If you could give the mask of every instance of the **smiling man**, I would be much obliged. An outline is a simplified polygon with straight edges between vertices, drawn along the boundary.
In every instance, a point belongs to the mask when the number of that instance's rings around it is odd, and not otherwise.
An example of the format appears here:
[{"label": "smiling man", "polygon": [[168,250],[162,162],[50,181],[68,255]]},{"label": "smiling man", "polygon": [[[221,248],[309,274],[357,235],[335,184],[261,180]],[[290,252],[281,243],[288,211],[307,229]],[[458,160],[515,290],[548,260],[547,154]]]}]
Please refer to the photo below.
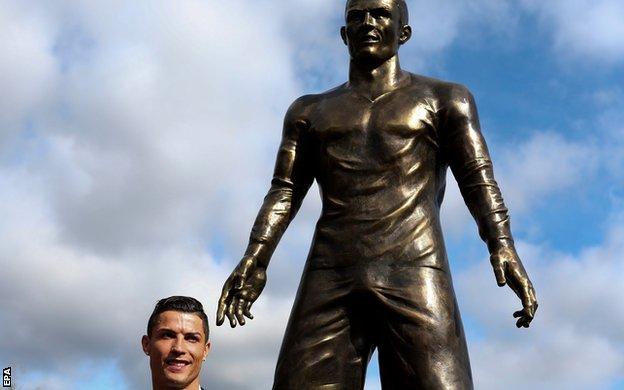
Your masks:
[{"label": "smiling man", "polygon": [[142,336],[142,347],[145,354],[149,356],[152,379],[152,385],[154,390],[180,389],[185,390],[201,390],[199,377],[202,365],[208,355],[210,348],[208,320],[201,303],[194,298],[181,296],[173,296],[159,300],[149,319],[147,329],[147,335]]},{"label": "smiling man", "polygon": [[324,93],[300,97],[287,112],[272,183],[254,225],[246,253],[224,285],[217,316],[218,325],[227,317],[232,327],[245,324],[245,316],[251,318],[250,308],[265,286],[267,266],[274,249],[315,179],[321,191],[323,206],[277,364],[274,390],[333,389],[362,390],[367,366],[374,349],[378,349],[381,381],[383,389],[473,389],[471,371],[463,328],[453,288],[440,222],[440,207],[444,196],[447,169],[451,169],[488,249],[497,284],[508,285],[519,297],[524,308],[514,313],[518,327],[529,327],[537,308],[536,294],[514,247],[507,209],[493,174],[492,162],[481,132],[474,99],[464,86],[409,73],[400,68],[398,50],[411,36],[406,3],[401,0],[348,0],[346,7],[346,23],[340,34],[350,53],[349,82]]}]

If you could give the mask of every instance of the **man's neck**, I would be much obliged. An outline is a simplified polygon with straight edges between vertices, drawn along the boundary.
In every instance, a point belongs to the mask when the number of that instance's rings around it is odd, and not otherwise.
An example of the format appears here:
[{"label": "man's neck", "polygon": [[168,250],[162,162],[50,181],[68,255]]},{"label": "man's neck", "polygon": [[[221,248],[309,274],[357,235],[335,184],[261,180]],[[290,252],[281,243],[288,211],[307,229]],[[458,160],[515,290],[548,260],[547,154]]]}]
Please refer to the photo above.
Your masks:
[{"label": "man's neck", "polygon": [[378,97],[399,87],[405,78],[405,75],[400,66],[398,55],[396,55],[379,64],[370,64],[357,62],[352,59],[350,63],[349,76],[349,87],[372,101]]}]

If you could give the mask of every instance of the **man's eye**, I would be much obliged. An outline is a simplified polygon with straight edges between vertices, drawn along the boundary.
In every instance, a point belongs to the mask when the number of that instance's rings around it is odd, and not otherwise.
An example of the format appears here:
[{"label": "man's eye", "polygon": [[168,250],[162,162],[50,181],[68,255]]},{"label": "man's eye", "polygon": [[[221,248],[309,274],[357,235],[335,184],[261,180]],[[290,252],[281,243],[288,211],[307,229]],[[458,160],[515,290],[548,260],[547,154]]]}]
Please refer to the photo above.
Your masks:
[{"label": "man's eye", "polygon": [[371,11],[371,16],[377,19],[382,18],[388,18],[392,15],[391,14],[388,10],[382,9],[376,9]]},{"label": "man's eye", "polygon": [[164,339],[168,339],[175,338],[175,334],[172,332],[164,332],[160,333],[160,338]]},{"label": "man's eye", "polygon": [[363,18],[364,13],[359,11],[352,11],[347,14],[347,21],[353,21],[362,20]]}]

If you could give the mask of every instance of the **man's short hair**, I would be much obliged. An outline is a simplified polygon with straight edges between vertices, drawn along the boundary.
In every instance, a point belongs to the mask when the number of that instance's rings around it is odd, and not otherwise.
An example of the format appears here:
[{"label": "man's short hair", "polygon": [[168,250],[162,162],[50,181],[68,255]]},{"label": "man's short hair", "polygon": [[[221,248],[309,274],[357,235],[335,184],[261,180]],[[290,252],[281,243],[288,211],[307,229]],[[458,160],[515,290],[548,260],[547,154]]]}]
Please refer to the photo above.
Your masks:
[{"label": "man's short hair", "polygon": [[170,296],[172,297],[165,298],[158,301],[149,319],[147,327],[147,335],[150,337],[159,315],[166,311],[174,311],[195,314],[201,318],[203,325],[203,329],[206,337],[206,341],[209,340],[209,328],[207,315],[205,313],[202,304],[194,298],[185,296]]},{"label": "man's short hair", "polygon": [[[407,5],[405,0],[394,0],[399,9],[400,14],[400,18],[399,21],[401,25],[401,26],[405,26],[409,24],[409,14]],[[346,7],[348,7],[349,3],[353,0],[347,0],[346,3]]]}]

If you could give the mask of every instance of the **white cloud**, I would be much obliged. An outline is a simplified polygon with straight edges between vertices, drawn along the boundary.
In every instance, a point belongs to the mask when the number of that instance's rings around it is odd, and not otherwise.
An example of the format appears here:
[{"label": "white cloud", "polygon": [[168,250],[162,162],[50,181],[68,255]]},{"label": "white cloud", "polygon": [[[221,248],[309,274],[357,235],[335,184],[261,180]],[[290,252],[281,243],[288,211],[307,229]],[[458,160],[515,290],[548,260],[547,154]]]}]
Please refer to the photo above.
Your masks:
[{"label": "white cloud", "polygon": [[[6,234],[0,248],[4,279],[11,282],[0,285],[0,302],[3,308],[0,318],[4,328],[11,331],[11,337],[3,339],[0,345],[3,357],[27,373],[39,371],[51,373],[45,384],[53,388],[60,379],[56,373],[62,372],[66,382],[81,376],[80,368],[74,362],[103,362],[117,356],[121,361],[120,365],[134,386],[145,387],[149,378],[147,363],[139,348],[140,337],[145,331],[146,322],[156,300],[164,296],[183,294],[195,296],[205,303],[209,317],[214,321],[214,309],[222,283],[231,269],[228,264],[217,265],[200,247],[178,246],[157,253],[138,252],[118,258],[92,255],[87,252],[61,244],[40,187],[11,174],[3,175],[2,186],[11,190],[2,192],[1,203],[15,206],[2,211],[4,218],[0,227]],[[256,382],[268,386],[272,378],[272,369],[293,298],[273,297],[269,292],[255,307],[256,319],[243,329],[216,328],[212,325],[215,358],[206,365],[205,383],[221,384],[210,388],[245,388],[244,378],[237,375],[241,364],[256,367]]]},{"label": "white cloud", "polygon": [[521,212],[550,194],[554,194],[581,184],[596,171],[600,163],[604,162],[601,149],[591,141],[584,140],[572,141],[555,132],[540,132],[534,134],[527,142],[517,145],[505,145],[505,151],[501,154],[502,160],[497,166],[500,172],[498,176],[510,207],[517,212]]},{"label": "white cloud", "polygon": [[[23,63],[9,62],[2,80],[8,90],[15,80],[16,97],[1,107],[4,113],[24,112],[9,118],[18,123],[36,108],[37,119],[30,136],[19,142],[4,136],[1,145],[17,157],[0,170],[3,243],[0,247],[3,278],[1,323],[13,336],[0,344],[1,357],[19,365],[26,376],[36,373],[41,386],[58,389],[80,376],[72,361],[104,361],[117,356],[128,379],[138,387],[147,387],[147,364],[138,343],[155,300],[174,293],[200,297],[212,319],[220,288],[235,261],[230,252],[220,265],[206,250],[205,242],[220,232],[229,251],[242,253],[251,222],[270,180],[272,161],[281,132],[281,116],[298,91],[286,45],[277,25],[259,23],[271,17],[272,10],[233,1],[226,5],[192,1],[173,6],[168,2],[133,5],[126,2],[44,5],[39,12],[25,7],[21,19],[5,16],[28,33],[9,48],[9,57],[24,50]],[[275,293],[269,287],[255,309],[258,319],[242,330],[213,329],[216,358],[205,367],[211,388],[243,388],[236,361],[253,365],[259,373],[255,381],[268,387],[293,294]],[[40,109],[41,96],[47,96],[55,111]],[[279,281],[280,274],[278,265],[269,276]],[[47,86],[38,75],[57,81]],[[48,18],[61,27],[47,28]],[[37,38],[35,43],[26,40],[29,33]],[[64,48],[53,56],[55,46]]]},{"label": "white cloud", "polygon": [[545,30],[551,30],[556,50],[568,58],[573,58],[583,62],[614,64],[619,63],[624,59],[624,3],[618,0],[553,0],[548,2],[533,0],[524,0],[520,3],[528,10],[537,13],[542,20]]},{"label": "white cloud", "polygon": [[[221,285],[245,245],[249,229],[268,185],[284,112],[290,101],[300,93],[303,73],[330,85],[344,80],[347,56],[338,35],[340,4],[326,0],[299,0],[284,4],[235,0],[223,2],[189,0],[182,2],[67,2],[3,2],[0,6],[1,44],[5,50],[0,58],[0,86],[11,98],[0,100],[0,150],[3,156],[0,169],[0,261],[7,283],[0,284],[0,321],[11,336],[0,341],[0,357],[17,362],[26,373],[42,375],[32,386],[63,388],[81,375],[73,364],[78,359],[104,363],[115,357],[133,388],[146,388],[149,369],[138,343],[155,300],[170,294],[190,294],[202,299],[211,318]],[[205,382],[211,389],[268,388],[293,295],[312,234],[313,223],[320,207],[314,188],[298,217],[286,234],[269,271],[269,286],[256,307],[256,319],[243,329],[213,328],[214,351],[205,368]],[[408,69],[432,67],[430,59],[454,42],[471,24],[483,19],[499,26],[496,16],[511,15],[509,2],[484,1],[465,3],[412,1],[413,41],[405,49]],[[554,188],[569,188],[578,170],[553,173],[575,153],[587,149],[553,136],[531,141],[512,154],[528,159],[541,156],[539,141],[563,151],[542,162],[548,167],[545,177],[518,171],[527,188],[505,183],[525,207]],[[450,190],[452,215],[468,216],[455,188]],[[242,363],[258,375],[252,378],[239,376]],[[224,253],[211,253],[207,243],[222,243]]]},{"label": "white cloud", "polygon": [[55,64],[48,46],[48,37],[54,30],[54,25],[46,16],[17,2],[1,2],[0,7],[0,45],[3,49],[4,54],[0,57],[0,88],[4,97],[0,100],[0,158],[7,152],[7,143],[12,142],[23,128],[23,122],[27,115],[33,115],[39,113],[51,97],[49,93],[56,83],[56,73]]},{"label": "white cloud", "polygon": [[[587,179],[595,174],[600,166],[608,164],[610,159],[605,152],[605,148],[597,146],[600,141],[597,137],[595,143],[584,140],[576,141],[569,140],[556,132],[535,132],[524,142],[491,145],[496,149],[497,159],[494,159],[494,173],[512,217],[528,214],[537,206],[547,201],[551,201],[553,196],[582,185]],[[445,227],[451,234],[456,236],[467,233],[475,234],[475,224],[462,199],[456,182],[449,171],[447,191],[442,209],[442,219]]]},{"label": "white cloud", "polygon": [[[74,6],[71,11],[88,19],[68,22],[91,27],[77,30],[94,46],[86,57],[71,64],[63,74],[58,74],[64,88],[53,91],[60,110],[50,114],[36,129],[40,143],[20,145],[25,150],[13,151],[31,158],[43,148],[44,155],[32,162],[33,169],[49,179],[54,205],[66,240],[95,250],[122,251],[131,247],[170,241],[197,231],[211,212],[225,212],[227,207],[214,208],[215,203],[234,201],[230,193],[242,192],[246,201],[268,182],[272,156],[281,131],[281,116],[298,91],[287,50],[276,28],[252,27],[258,15],[270,13],[261,7],[249,9],[233,1],[226,8],[193,1],[174,8],[165,4],[140,7],[121,4],[111,13],[109,5]],[[42,47],[43,52],[55,45],[53,34]],[[248,45],[252,41],[271,42],[266,45]],[[139,18],[142,23],[128,23],[128,18]],[[254,61],[247,63],[238,60],[247,56]],[[248,210],[255,209],[255,204],[248,204]],[[239,28],[241,22],[247,25],[246,29]]]},{"label": "white cloud", "polygon": [[563,389],[589,389],[608,388],[610,384],[619,379],[624,371],[624,339],[621,330],[624,326],[624,310],[620,304],[624,296],[620,286],[624,285],[624,270],[621,260],[624,238],[624,226],[621,219],[613,223],[601,246],[587,248],[575,256],[559,253],[540,246],[519,243],[518,249],[536,288],[540,307],[531,328],[527,330],[516,330],[511,315],[521,304],[506,286],[504,291],[497,287],[489,263],[485,261],[458,276],[458,289],[464,315],[468,315],[482,327],[482,339],[470,345],[476,387],[486,389],[508,388]]}]

